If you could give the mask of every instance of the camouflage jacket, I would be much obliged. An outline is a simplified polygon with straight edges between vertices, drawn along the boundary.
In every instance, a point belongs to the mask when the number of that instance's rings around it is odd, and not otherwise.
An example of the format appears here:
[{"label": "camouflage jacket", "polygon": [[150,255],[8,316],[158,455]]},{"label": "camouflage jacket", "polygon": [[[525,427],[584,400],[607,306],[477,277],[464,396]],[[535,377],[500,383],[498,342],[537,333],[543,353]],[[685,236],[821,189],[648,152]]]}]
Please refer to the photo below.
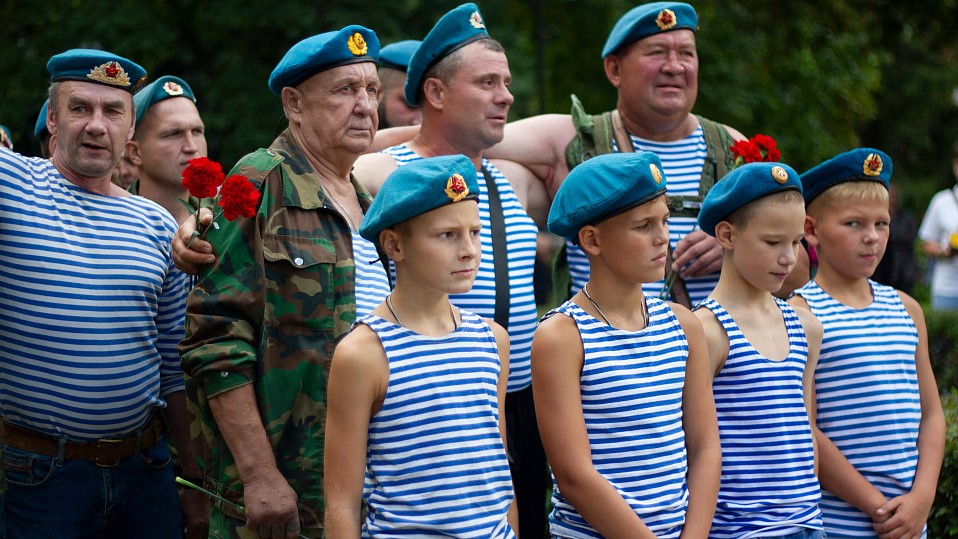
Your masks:
[{"label": "camouflage jacket", "polygon": [[[243,489],[234,460],[211,415],[207,398],[252,382],[259,408],[279,469],[297,494],[303,531],[321,528],[324,508],[322,480],[327,370],[335,346],[355,321],[354,265],[350,228],[325,195],[313,169],[287,129],[267,148],[245,156],[230,173],[248,176],[260,189],[262,199],[256,217],[229,222],[221,218],[207,236],[219,254],[217,264],[203,272],[188,301],[185,339],[179,344],[183,368],[188,377],[187,392],[197,420],[191,429],[206,488],[242,506]],[[352,180],[364,211],[372,200],[369,194]],[[214,502],[224,513],[245,520],[245,516],[227,504]]]}]

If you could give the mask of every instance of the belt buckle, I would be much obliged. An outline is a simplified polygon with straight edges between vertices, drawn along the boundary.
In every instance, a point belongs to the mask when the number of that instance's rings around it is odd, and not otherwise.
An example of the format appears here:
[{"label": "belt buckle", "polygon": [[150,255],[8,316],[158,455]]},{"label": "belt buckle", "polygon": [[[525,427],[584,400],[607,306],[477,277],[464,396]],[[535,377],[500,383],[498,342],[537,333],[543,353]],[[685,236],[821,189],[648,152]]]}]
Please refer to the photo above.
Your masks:
[{"label": "belt buckle", "polygon": [[122,444],[124,440],[120,439],[101,439],[97,441],[95,460],[96,465],[100,467],[111,468],[117,466],[121,458]]}]

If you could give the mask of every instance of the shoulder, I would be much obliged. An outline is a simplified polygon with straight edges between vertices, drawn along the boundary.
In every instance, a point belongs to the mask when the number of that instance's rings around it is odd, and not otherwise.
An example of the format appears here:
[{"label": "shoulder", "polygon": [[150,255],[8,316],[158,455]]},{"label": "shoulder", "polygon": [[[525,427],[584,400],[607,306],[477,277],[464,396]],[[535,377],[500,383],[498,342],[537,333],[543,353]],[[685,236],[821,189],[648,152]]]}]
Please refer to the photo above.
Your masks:
[{"label": "shoulder", "polygon": [[895,291],[900,299],[906,311],[916,324],[917,325],[920,321],[923,326],[924,324],[924,312],[919,302],[905,292],[896,289]]},{"label": "shoulder", "polygon": [[496,341],[497,345],[505,344],[508,347],[509,341],[509,336],[508,331],[492,319],[484,318],[483,320],[491,329]]},{"label": "shoulder", "polygon": [[726,343],[727,347],[728,337],[724,326],[719,320],[713,311],[705,307],[697,307],[692,313],[699,323],[706,337],[710,344],[710,349],[712,343]]},{"label": "shoulder", "polygon": [[338,362],[344,366],[349,363],[352,368],[368,368],[379,360],[385,360],[386,356],[381,340],[374,330],[367,325],[359,322],[336,346],[333,357],[333,366]]},{"label": "shoulder", "polygon": [[570,316],[562,312],[554,311],[548,316],[540,321],[534,335],[534,340],[538,343],[544,345],[560,346],[564,343],[580,342],[579,330],[575,320]]},{"label": "shoulder", "polygon": [[823,325],[813,313],[805,307],[789,303],[801,323],[808,338],[812,338],[816,337],[820,340],[823,333]]},{"label": "shoulder", "polygon": [[352,171],[357,181],[373,195],[376,194],[389,174],[398,168],[398,164],[392,155],[385,153],[370,153],[360,156],[356,161]]},{"label": "shoulder", "polygon": [[723,124],[720,125],[726,130],[733,140],[743,140],[748,139],[742,133],[735,129],[730,126]]},{"label": "shoulder", "polygon": [[281,164],[285,159],[281,154],[273,150],[266,148],[261,148],[241,158],[236,164],[230,172],[230,174],[238,174],[249,178],[258,188],[269,173]]},{"label": "shoulder", "polygon": [[[688,337],[692,334],[702,334],[703,330],[703,325],[701,320],[698,315],[683,305],[671,302],[666,303],[671,309],[683,330]],[[712,312],[704,309],[707,312]]]}]

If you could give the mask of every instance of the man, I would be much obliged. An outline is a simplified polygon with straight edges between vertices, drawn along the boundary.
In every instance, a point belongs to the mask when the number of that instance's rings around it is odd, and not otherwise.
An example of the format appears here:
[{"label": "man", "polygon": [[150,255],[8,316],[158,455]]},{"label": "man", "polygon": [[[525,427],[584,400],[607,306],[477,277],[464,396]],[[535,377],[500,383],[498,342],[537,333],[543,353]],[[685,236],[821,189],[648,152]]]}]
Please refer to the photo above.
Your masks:
[{"label": "man", "polygon": [[207,157],[207,145],[205,137],[205,127],[197,109],[195,96],[189,85],[181,79],[173,76],[162,76],[142,89],[134,98],[136,109],[136,126],[132,140],[127,143],[125,154],[138,172],[140,178],[129,187],[131,193],[138,194],[158,203],[171,213],[177,222],[181,222],[191,214],[178,199],[187,200],[189,195],[182,183],[182,172],[192,158]]},{"label": "man", "polygon": [[[674,259],[672,266],[685,281],[672,284],[676,291],[685,283],[692,304],[706,297],[717,281],[722,252],[715,240],[695,227],[695,219],[703,191],[700,186],[703,171],[710,173],[713,180],[718,180],[730,166],[728,147],[734,139],[744,138],[738,131],[691,114],[698,90],[698,59],[696,45],[697,15],[691,5],[674,2],[658,2],[639,6],[626,13],[616,24],[608,37],[602,53],[607,78],[619,91],[616,109],[607,116],[608,131],[605,136],[612,146],[597,149],[586,128],[585,141],[575,125],[578,119],[568,115],[552,114],[533,117],[508,124],[503,142],[489,151],[487,155],[519,162],[529,168],[545,185],[551,198],[573,165],[582,161],[584,151],[592,155],[622,150],[615,140],[630,140],[633,151],[653,151],[663,159],[670,198],[683,197],[683,208],[671,207],[670,233]],[[568,244],[568,259],[575,292],[588,280],[588,262],[579,248]],[[662,281],[645,287],[648,294],[660,295],[666,287]]]},{"label": "man", "polygon": [[52,154],[53,143],[51,143],[51,134],[47,128],[46,121],[48,113],[49,99],[47,99],[41,108],[35,125],[34,134],[39,143],[40,149],[40,155],[45,159],[49,159]]},{"label": "man", "polygon": [[533,179],[514,189],[501,170],[483,157],[484,152],[502,139],[505,123],[513,98],[508,88],[512,80],[503,46],[490,37],[476,4],[464,4],[446,13],[434,26],[410,61],[405,91],[406,102],[422,107],[423,121],[419,134],[408,143],[360,158],[355,169],[356,177],[374,194],[392,170],[413,160],[444,155],[463,154],[472,160],[478,177],[482,251],[477,278],[470,292],[449,296],[454,305],[494,320],[509,331],[510,343],[510,372],[505,411],[512,471],[520,517],[520,537],[541,537],[545,530],[545,502],[549,479],[544,453],[538,436],[531,393],[530,350],[537,315],[533,286],[533,268],[536,252],[537,225],[523,207],[530,204],[546,210],[545,190]]},{"label": "man", "polygon": [[[184,531],[167,444],[161,433],[160,413],[179,449],[187,476],[198,474],[189,441],[189,425],[176,346],[182,334],[188,278],[173,267],[169,244],[177,226],[158,204],[130,195],[110,182],[110,176],[132,132],[134,117],[132,94],[145,78],[145,70],[133,62],[105,51],[75,49],[53,56],[47,65],[52,80],[46,127],[56,142],[51,160],[25,157],[0,148],[0,281],[4,299],[0,327],[0,363],[4,490],[0,504],[0,527],[7,537],[177,537]],[[190,538],[201,535],[202,495],[185,492],[182,503]]]},{"label": "man", "polygon": [[409,61],[420,45],[420,40],[405,40],[385,46],[381,49],[378,74],[382,87],[378,112],[380,121],[380,128],[413,125],[418,125],[422,123],[422,113],[419,107],[410,106],[405,100],[404,89]]},{"label": "man", "polygon": [[[211,449],[200,458],[206,487],[230,501],[213,503],[210,537],[320,537],[323,533],[324,501],[322,479],[326,373],[335,344],[347,333],[355,319],[359,289],[389,289],[384,266],[369,263],[379,255],[360,257],[355,233],[371,200],[367,192],[350,177],[354,162],[369,146],[376,131],[379,84],[375,69],[380,45],[374,32],[358,25],[343,29],[314,36],[292,46],[270,76],[269,87],[281,100],[290,126],[267,147],[245,156],[233,169],[259,186],[262,196],[256,217],[232,222],[218,221],[208,232],[220,258],[212,268],[205,268],[188,302],[186,336],[180,347],[183,365],[193,387],[205,445]],[[181,248],[192,232],[188,219],[177,238]]]}]

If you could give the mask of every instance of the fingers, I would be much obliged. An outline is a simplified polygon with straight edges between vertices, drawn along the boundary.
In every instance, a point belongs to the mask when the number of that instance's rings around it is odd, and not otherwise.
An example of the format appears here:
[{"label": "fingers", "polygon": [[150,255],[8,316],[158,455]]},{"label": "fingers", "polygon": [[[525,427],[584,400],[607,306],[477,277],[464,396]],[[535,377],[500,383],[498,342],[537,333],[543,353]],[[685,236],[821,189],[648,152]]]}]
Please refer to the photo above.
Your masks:
[{"label": "fingers", "polygon": [[284,524],[262,524],[257,527],[257,534],[263,539],[298,539],[300,536],[300,526],[298,518],[292,518]]},{"label": "fingers", "polygon": [[674,258],[672,269],[679,272],[683,278],[694,277],[700,277],[717,271],[721,268],[722,258],[722,250],[716,239],[699,230],[690,233],[677,244],[673,252]]},{"label": "fingers", "polygon": [[[200,267],[214,263],[216,259],[211,244],[198,238],[194,238],[195,225],[192,219],[187,219],[182,224],[172,240],[172,257],[177,268],[186,273],[192,275],[197,274]],[[206,210],[207,221],[211,221],[213,215]]]}]

